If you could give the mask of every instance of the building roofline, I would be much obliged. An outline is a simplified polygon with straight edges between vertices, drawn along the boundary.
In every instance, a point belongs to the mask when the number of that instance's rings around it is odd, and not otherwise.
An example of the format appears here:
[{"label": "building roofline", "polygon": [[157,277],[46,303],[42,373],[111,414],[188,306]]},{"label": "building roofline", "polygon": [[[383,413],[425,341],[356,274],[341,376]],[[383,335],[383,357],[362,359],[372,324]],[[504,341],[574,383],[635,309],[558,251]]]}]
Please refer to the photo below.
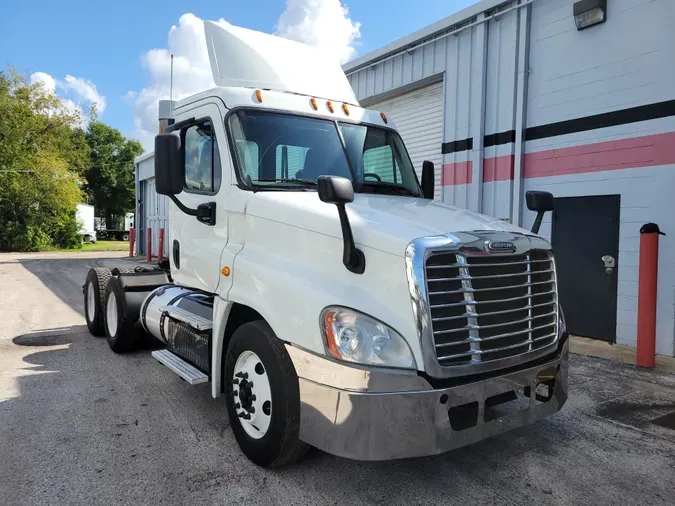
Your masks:
[{"label": "building roofline", "polygon": [[146,152],[139,156],[135,158],[135,164],[141,163],[142,162],[154,156],[154,151],[149,151],[151,152]]},{"label": "building roofline", "polygon": [[485,11],[490,10],[501,5],[513,2],[515,0],[483,0],[436,22],[409,35],[399,39],[378,49],[349,62],[343,65],[344,72],[348,74],[375,63],[379,60],[406,49],[411,46],[415,46],[423,39],[429,38],[447,31],[451,27],[459,25]]}]

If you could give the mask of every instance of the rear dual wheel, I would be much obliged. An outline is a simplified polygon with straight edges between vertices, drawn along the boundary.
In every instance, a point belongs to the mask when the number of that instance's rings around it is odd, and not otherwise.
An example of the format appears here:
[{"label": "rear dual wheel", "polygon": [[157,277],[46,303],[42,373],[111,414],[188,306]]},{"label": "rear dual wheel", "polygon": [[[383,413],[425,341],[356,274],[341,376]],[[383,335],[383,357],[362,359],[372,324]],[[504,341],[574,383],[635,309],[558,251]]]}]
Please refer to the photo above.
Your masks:
[{"label": "rear dual wheel", "polygon": [[106,336],[104,323],[105,303],[105,293],[106,287],[112,276],[110,269],[106,268],[93,268],[89,270],[86,278],[84,288],[84,297],[85,315],[88,328],[91,334],[95,336]]},{"label": "rear dual wheel", "polygon": [[105,292],[105,331],[110,348],[117,353],[122,353],[132,351],[138,348],[142,337],[143,333],[138,321],[137,315],[130,316],[130,312],[125,305],[125,299],[124,292],[119,282],[117,277],[112,277],[107,284]]}]

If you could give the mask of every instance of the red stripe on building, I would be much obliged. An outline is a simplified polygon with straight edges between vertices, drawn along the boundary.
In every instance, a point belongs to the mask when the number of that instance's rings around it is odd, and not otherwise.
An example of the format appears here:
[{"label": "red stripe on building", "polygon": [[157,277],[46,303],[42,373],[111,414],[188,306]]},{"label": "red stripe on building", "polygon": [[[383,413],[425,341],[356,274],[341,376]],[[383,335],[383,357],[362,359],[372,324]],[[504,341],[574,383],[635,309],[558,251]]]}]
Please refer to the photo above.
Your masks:
[{"label": "red stripe on building", "polygon": [[[652,135],[535,152],[526,153],[524,163],[523,178],[544,177],[654,166],[675,164],[675,132]],[[512,180],[514,176],[514,155],[484,158],[483,181],[488,182]],[[441,179],[441,185],[471,184],[472,180],[472,161],[444,164]]]},{"label": "red stripe on building", "polygon": [[514,176],[514,155],[506,155],[502,156],[494,157],[484,159],[483,170],[483,181],[486,182],[502,181],[513,180]]},{"label": "red stripe on building", "polygon": [[472,163],[469,159],[468,161],[447,164],[443,164],[441,176],[441,185],[445,186],[448,185],[471,184],[472,180]]},{"label": "red stripe on building", "polygon": [[525,154],[524,178],[543,177],[653,166],[675,164],[675,132],[653,135],[550,150]]}]

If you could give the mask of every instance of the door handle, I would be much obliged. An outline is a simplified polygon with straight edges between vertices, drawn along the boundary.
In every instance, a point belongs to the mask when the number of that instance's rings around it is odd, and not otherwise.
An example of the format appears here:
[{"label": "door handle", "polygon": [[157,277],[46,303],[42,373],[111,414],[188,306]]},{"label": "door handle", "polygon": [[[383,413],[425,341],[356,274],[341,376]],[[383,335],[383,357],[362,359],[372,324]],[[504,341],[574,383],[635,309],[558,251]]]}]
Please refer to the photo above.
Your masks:
[{"label": "door handle", "polygon": [[608,274],[612,273],[615,266],[615,262],[616,262],[614,257],[610,255],[604,255],[601,259],[604,263],[605,272]]}]

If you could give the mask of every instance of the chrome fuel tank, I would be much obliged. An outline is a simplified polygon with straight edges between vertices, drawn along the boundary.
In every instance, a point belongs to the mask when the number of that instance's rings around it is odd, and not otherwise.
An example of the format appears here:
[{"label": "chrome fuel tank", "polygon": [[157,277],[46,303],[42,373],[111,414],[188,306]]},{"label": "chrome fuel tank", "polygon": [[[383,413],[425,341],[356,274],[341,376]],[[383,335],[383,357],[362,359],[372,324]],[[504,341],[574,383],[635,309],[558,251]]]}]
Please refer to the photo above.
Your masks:
[{"label": "chrome fuel tank", "polygon": [[166,344],[169,328],[169,318],[163,318],[162,307],[175,306],[212,321],[213,312],[212,299],[208,294],[188,288],[174,285],[166,285],[156,289],[145,298],[141,307],[140,320],[143,327],[149,334]]}]

